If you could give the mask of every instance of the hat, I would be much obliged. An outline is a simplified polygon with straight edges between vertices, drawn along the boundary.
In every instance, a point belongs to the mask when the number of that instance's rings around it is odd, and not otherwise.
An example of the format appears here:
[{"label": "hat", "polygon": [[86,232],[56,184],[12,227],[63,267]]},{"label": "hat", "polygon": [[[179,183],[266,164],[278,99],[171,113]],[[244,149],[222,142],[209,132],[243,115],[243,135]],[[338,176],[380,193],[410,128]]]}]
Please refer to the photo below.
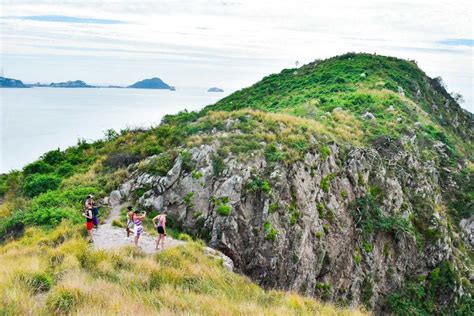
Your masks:
[{"label": "hat", "polygon": [[91,194],[90,194],[86,197],[91,198],[95,197]]}]

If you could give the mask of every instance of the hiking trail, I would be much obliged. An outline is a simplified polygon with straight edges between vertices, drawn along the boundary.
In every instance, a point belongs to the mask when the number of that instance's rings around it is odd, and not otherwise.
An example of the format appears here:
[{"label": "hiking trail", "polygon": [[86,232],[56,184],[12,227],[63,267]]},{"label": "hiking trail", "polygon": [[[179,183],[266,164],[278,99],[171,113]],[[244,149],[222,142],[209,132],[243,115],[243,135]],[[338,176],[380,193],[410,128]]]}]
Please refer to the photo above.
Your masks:
[{"label": "hiking trail", "polygon": [[[126,232],[125,228],[116,227],[112,225],[113,220],[117,219],[118,220],[120,216],[120,212],[122,205],[117,205],[112,208],[109,216],[102,225],[99,225],[99,228],[93,231],[94,244],[93,244],[96,249],[114,249],[126,246],[134,246],[133,239],[133,234],[131,234],[130,240],[125,240]],[[161,244],[160,246],[160,250],[155,250],[156,242],[156,236],[153,236],[144,231],[139,240],[139,248],[144,252],[149,254],[161,251]],[[174,239],[170,236],[166,236],[165,243],[165,249],[185,244],[184,241]]]}]

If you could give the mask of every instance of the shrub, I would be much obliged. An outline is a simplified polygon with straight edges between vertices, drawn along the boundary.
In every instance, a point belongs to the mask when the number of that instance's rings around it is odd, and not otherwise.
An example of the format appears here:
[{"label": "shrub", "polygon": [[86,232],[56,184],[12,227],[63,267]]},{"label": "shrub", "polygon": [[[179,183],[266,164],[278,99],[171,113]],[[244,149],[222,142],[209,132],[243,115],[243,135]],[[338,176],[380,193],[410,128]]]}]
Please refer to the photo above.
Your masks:
[{"label": "shrub", "polygon": [[226,204],[219,204],[217,208],[217,213],[222,216],[228,216],[230,214],[231,210],[231,206]]},{"label": "shrub", "polygon": [[193,171],[194,170],[196,166],[196,162],[192,159],[192,156],[190,152],[188,151],[182,151],[181,154],[182,165],[182,169],[185,173],[189,173]]},{"label": "shrub", "polygon": [[63,287],[59,287],[49,294],[46,301],[46,304],[51,312],[57,314],[70,314],[74,311],[78,304],[81,298],[81,294],[78,289],[71,289]]},{"label": "shrub", "polygon": [[215,177],[217,177],[221,175],[225,169],[224,161],[223,160],[219,155],[214,155],[212,158],[212,163],[213,173]]},{"label": "shrub", "polygon": [[329,192],[330,184],[331,181],[335,178],[336,174],[333,173],[326,176],[321,180],[320,185],[321,189],[325,192]]},{"label": "shrub", "polygon": [[57,174],[64,177],[67,177],[73,174],[74,172],[74,168],[71,164],[66,162],[60,165],[57,170]]},{"label": "shrub", "polygon": [[63,152],[61,152],[58,148],[57,150],[53,150],[46,153],[42,156],[42,160],[46,163],[51,165],[55,165],[58,164],[63,161],[65,157]]},{"label": "shrub", "polygon": [[25,194],[30,197],[33,197],[50,190],[54,190],[58,188],[62,180],[58,177],[53,175],[35,174],[32,174],[26,178],[23,188]]},{"label": "shrub", "polygon": [[112,153],[114,154],[109,154],[107,158],[105,159],[103,163],[104,167],[107,167],[113,169],[117,169],[121,168],[126,167],[131,164],[140,161],[140,156],[132,154],[126,153]]},{"label": "shrub", "polygon": [[321,158],[322,160],[326,160],[329,156],[331,154],[331,150],[330,150],[329,146],[325,145],[320,148],[321,156]]},{"label": "shrub", "polygon": [[53,284],[53,280],[51,276],[44,272],[27,272],[18,275],[19,281],[23,284],[31,291],[35,294],[42,292],[46,292],[51,289]]},{"label": "shrub", "polygon": [[268,209],[269,214],[272,214],[278,211],[279,207],[278,203],[271,203],[269,207],[269,211]]},{"label": "shrub", "polygon": [[283,151],[279,150],[275,144],[269,144],[265,149],[265,157],[268,162],[274,162],[283,161],[285,158],[285,154]]},{"label": "shrub", "polygon": [[192,174],[192,178],[198,180],[203,177],[203,174],[202,173],[195,170],[193,170],[191,174]]},{"label": "shrub", "polygon": [[160,154],[160,155],[151,160],[148,164],[143,167],[143,170],[147,172],[148,173],[161,176],[165,176],[168,172],[173,166],[174,160],[173,154],[168,152],[166,153]]},{"label": "shrub", "polygon": [[37,174],[41,174],[50,173],[54,171],[54,169],[51,165],[47,163],[42,160],[38,160],[38,161],[31,163],[27,165],[23,168],[23,171],[25,175]]}]

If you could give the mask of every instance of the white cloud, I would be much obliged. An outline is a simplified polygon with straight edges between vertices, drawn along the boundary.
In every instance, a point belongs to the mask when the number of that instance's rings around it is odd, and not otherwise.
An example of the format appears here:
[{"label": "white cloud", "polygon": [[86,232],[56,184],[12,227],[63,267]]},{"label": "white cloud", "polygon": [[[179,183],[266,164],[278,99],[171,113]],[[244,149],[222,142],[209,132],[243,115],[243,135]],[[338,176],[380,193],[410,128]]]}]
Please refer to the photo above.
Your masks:
[{"label": "white cloud", "polygon": [[55,1],[4,1],[1,5],[1,17],[52,15],[125,21],[125,24],[90,24],[47,22],[4,18],[0,20],[1,36],[2,65],[10,76],[30,81],[55,81],[78,78],[94,83],[127,83],[152,75],[159,75],[176,85],[217,84],[233,89],[252,83],[270,72],[293,66],[294,61],[306,62],[350,51],[364,51],[415,59],[430,76],[442,75],[449,87],[465,95],[466,102],[464,106],[474,112],[473,97],[473,48],[439,44],[444,39],[473,39],[473,4],[469,1],[367,1],[255,1],[171,1],[155,2],[105,1],[70,1],[59,4]]}]

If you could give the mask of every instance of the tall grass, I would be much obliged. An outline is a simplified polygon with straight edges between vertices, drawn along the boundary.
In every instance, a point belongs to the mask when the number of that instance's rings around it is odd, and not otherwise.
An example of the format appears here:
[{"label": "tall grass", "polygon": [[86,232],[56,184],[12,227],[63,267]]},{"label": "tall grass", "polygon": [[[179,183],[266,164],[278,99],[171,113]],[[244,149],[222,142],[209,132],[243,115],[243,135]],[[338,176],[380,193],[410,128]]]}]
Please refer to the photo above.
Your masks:
[{"label": "tall grass", "polygon": [[82,315],[172,315],[181,314],[204,315],[351,315],[363,314],[359,311],[339,309],[329,304],[322,304],[313,299],[295,294],[278,291],[265,291],[246,278],[223,268],[221,258],[205,256],[202,243],[190,242],[186,245],[170,249],[153,256],[148,256],[131,247],[126,247],[116,251],[105,251],[93,250],[84,242],[82,228],[65,223],[48,233],[43,230],[31,228],[27,230],[22,238],[0,247],[0,314],[15,315],[77,314]]}]

